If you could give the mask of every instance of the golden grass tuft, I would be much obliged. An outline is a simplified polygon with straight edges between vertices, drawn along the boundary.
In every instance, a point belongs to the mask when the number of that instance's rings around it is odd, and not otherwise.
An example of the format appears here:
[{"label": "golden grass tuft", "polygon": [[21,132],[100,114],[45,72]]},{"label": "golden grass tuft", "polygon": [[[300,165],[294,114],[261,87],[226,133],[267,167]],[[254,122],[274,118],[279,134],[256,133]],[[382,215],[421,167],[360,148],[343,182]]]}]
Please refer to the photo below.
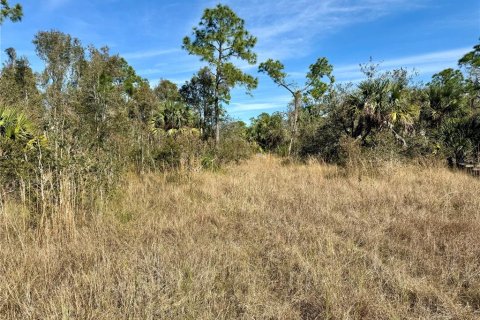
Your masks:
[{"label": "golden grass tuft", "polygon": [[473,319],[480,316],[480,180],[445,169],[390,165],[373,174],[345,174],[340,168],[319,164],[284,164],[276,157],[262,156],[219,172],[205,172],[182,174],[127,176],[118,194],[97,214],[69,218],[34,229],[29,224],[28,212],[18,204],[8,202],[0,215],[0,318],[12,319]]}]

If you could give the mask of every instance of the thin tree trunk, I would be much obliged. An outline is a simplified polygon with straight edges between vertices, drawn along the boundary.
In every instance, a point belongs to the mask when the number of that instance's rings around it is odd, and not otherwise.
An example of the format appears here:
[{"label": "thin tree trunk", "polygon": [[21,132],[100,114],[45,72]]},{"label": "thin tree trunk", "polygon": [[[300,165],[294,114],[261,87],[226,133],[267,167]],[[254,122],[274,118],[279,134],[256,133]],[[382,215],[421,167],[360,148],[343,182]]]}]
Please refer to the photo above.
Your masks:
[{"label": "thin tree trunk", "polygon": [[216,97],[215,100],[215,144],[217,148],[219,147],[220,139],[220,132],[219,113],[219,104],[218,97]]},{"label": "thin tree trunk", "polygon": [[298,91],[294,93],[294,115],[292,127],[292,132],[289,145],[288,151],[288,155],[290,156],[292,152],[293,146],[296,141],[297,134],[298,130],[298,118],[300,105],[301,97],[301,92]]},{"label": "thin tree trunk", "polygon": [[223,61],[223,56],[222,43],[219,43],[218,53],[218,57],[215,78],[216,76],[215,87],[215,146],[217,150],[219,148],[220,138],[220,125],[219,120],[220,116],[219,95],[221,79],[221,73],[220,66]]}]

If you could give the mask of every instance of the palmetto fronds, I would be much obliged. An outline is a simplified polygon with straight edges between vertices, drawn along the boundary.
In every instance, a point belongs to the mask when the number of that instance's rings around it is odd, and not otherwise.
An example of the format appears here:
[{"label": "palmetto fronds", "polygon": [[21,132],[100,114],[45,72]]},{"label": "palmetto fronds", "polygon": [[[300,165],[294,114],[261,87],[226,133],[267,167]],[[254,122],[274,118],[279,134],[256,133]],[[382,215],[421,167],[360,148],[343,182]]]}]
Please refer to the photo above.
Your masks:
[{"label": "palmetto fronds", "polygon": [[42,135],[35,135],[34,125],[24,113],[18,111],[14,108],[2,107],[0,110],[0,139],[5,139],[19,142],[26,148],[32,148],[37,143],[44,146],[46,145],[47,141],[46,137]]},{"label": "palmetto fronds", "polygon": [[32,135],[32,124],[23,113],[19,112],[12,108],[0,108],[0,135],[5,138],[13,140],[26,139],[30,138]]}]

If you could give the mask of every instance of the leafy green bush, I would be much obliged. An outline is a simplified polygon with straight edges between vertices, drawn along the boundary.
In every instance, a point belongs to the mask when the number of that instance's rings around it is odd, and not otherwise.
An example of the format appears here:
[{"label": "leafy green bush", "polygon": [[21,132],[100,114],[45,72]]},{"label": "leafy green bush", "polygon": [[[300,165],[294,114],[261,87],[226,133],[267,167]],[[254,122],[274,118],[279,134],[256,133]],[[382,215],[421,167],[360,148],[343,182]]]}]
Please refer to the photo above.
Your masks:
[{"label": "leafy green bush", "polygon": [[248,136],[251,141],[255,141],[264,151],[277,152],[281,152],[282,146],[284,150],[287,143],[287,132],[284,118],[279,112],[271,114],[263,113],[256,118],[251,119],[252,123],[248,130]]}]

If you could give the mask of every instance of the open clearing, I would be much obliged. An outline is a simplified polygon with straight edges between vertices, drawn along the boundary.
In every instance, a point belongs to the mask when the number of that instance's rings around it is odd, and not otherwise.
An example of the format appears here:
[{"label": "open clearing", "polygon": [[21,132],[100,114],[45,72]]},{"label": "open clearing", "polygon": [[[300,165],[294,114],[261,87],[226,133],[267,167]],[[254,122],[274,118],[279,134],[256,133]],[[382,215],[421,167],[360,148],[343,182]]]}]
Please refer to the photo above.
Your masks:
[{"label": "open clearing", "polygon": [[53,218],[49,228],[31,228],[27,212],[17,204],[9,202],[0,217],[0,317],[7,319],[378,319],[472,319],[480,316],[480,180],[442,168],[422,168],[410,166],[386,167],[373,174],[345,173],[336,167],[313,163],[283,165],[278,158],[265,156],[216,172],[134,176],[126,177],[120,192],[97,214],[67,212]]}]

